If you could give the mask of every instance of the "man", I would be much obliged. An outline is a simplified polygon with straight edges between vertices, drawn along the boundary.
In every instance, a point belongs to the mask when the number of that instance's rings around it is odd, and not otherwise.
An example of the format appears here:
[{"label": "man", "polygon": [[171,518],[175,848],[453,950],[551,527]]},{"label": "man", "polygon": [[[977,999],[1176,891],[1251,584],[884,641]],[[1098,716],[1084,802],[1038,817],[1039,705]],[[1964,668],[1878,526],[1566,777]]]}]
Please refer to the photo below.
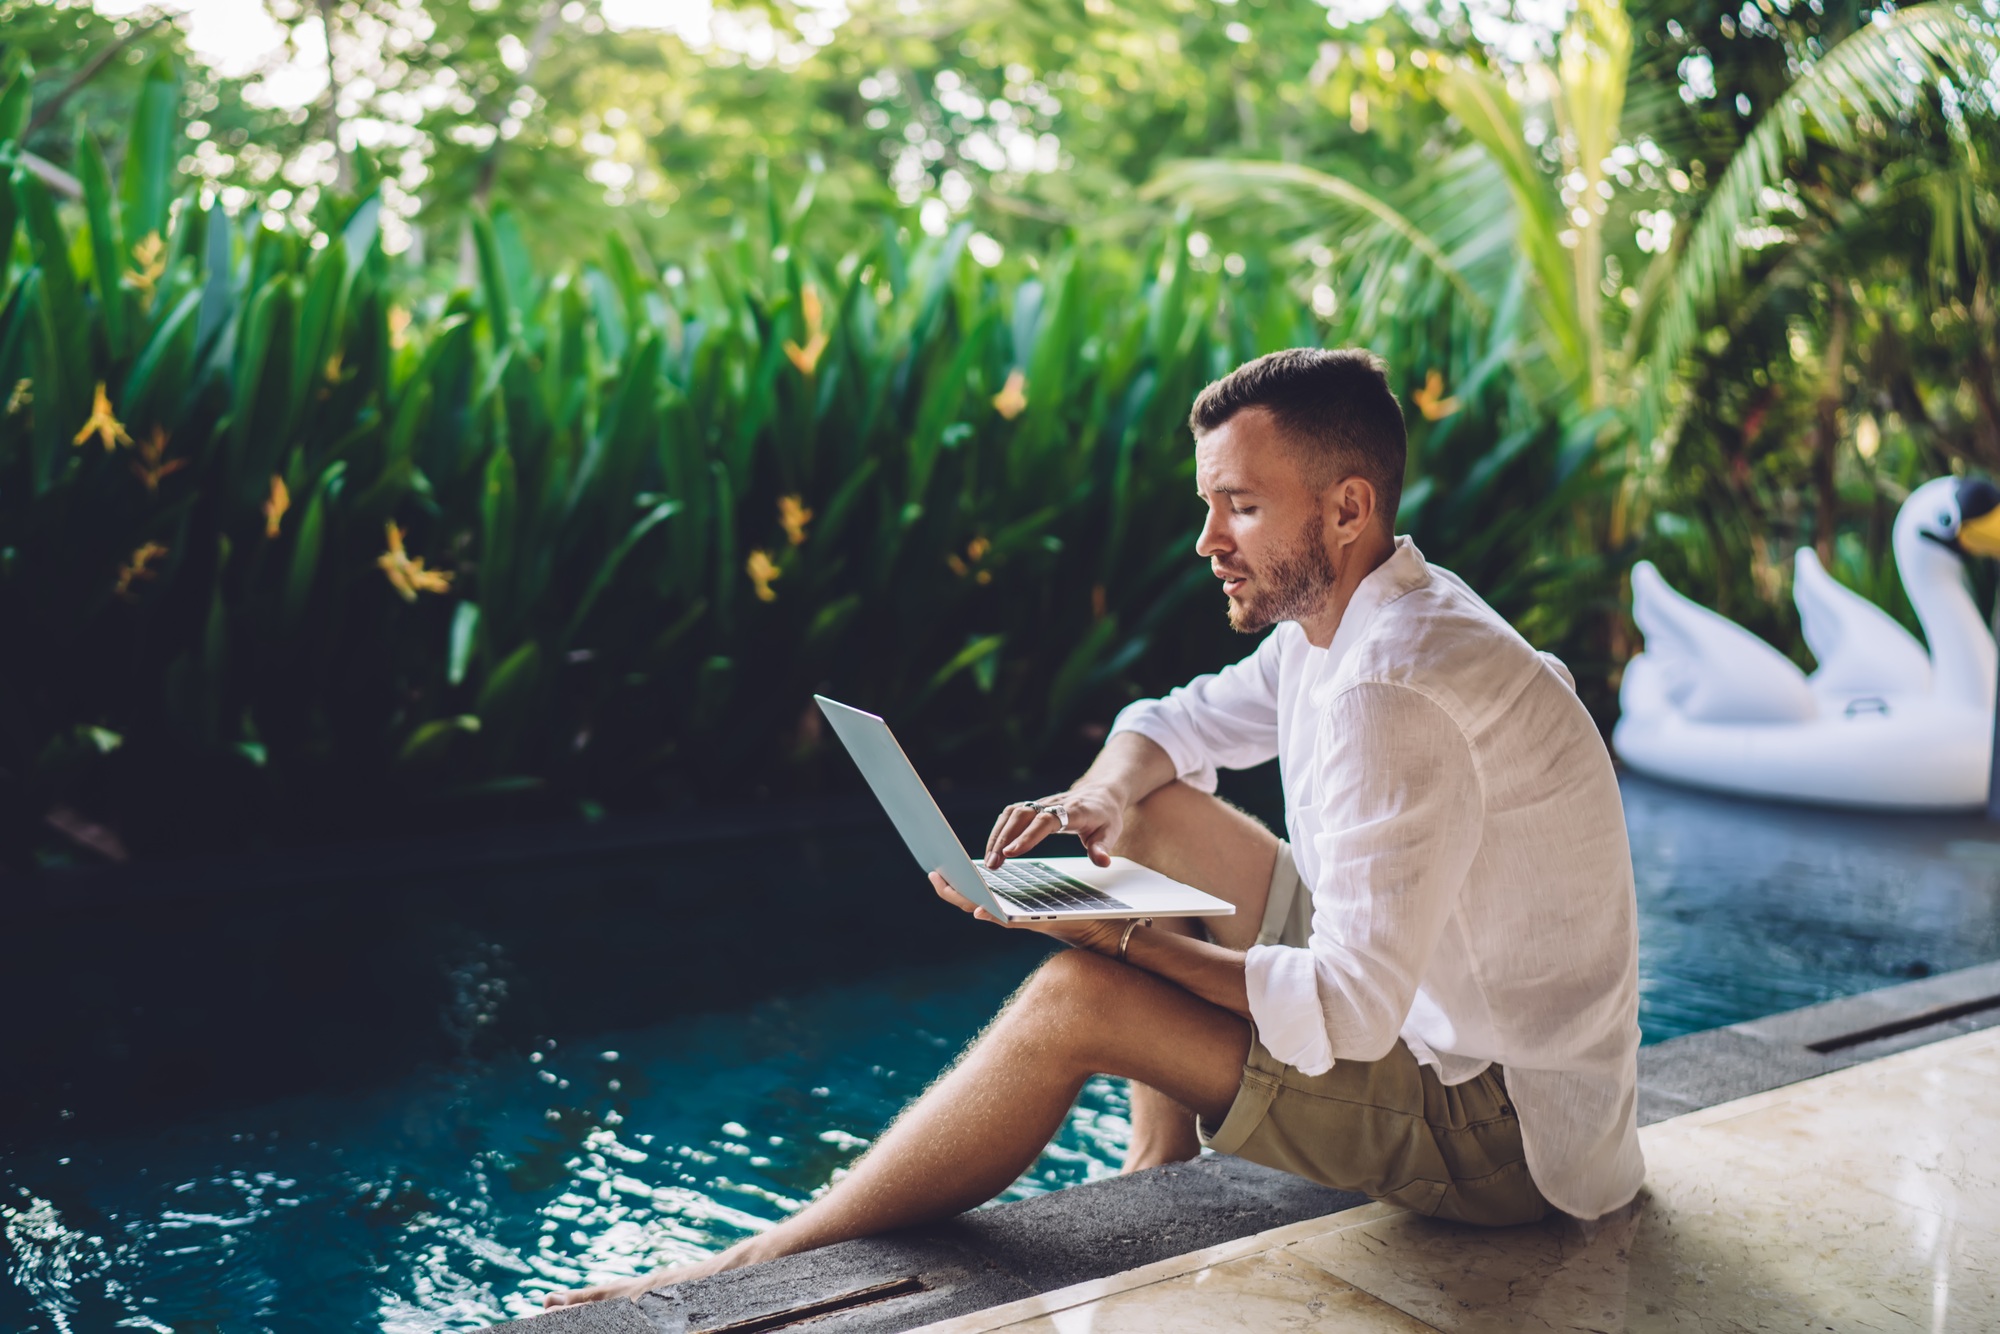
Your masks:
[{"label": "man", "polygon": [[[1377,360],[1365,352],[1297,349],[1256,359],[1205,389],[1192,408],[1198,493],[1209,511],[1196,548],[1219,576],[1236,630],[1269,633],[1244,661],[1120,714],[1099,757],[1069,791],[1003,810],[986,847],[990,866],[1027,853],[1065,824],[1101,865],[1115,851],[1234,903],[1236,916],[1199,921],[1040,923],[1027,926],[1076,947],[1047,961],[971,1048],[821,1200],[703,1264],[549,1299],[549,1305],[627,1294],[859,1236],[948,1217],[994,1197],[1034,1161],[1093,1074],[1132,1080],[1133,1144],[1126,1170],[1194,1157],[1201,1144],[1440,1217],[1493,1226],[1536,1221],[1553,1210],[1594,1219],[1630,1201],[1644,1173],[1636,1133],[1636,907],[1622,811],[1610,758],[1560,663],[1534,650],[1469,589],[1392,532],[1405,463],[1404,418]],[[1282,764],[1288,843],[1212,794],[1217,772],[1275,758]],[[934,874],[939,896],[974,910]]]}]

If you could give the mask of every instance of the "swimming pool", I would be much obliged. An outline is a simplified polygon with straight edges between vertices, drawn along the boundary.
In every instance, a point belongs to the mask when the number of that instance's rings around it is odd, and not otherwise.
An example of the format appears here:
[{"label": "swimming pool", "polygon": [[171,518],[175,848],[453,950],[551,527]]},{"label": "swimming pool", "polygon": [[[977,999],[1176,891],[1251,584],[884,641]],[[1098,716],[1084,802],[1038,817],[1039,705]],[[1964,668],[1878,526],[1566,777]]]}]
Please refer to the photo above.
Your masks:
[{"label": "swimming pool", "polygon": [[[884,916],[828,904],[830,890],[911,882],[891,835],[867,822],[851,833],[722,840],[460,875],[329,881],[280,895],[245,887],[34,920],[35,948],[13,972],[17,1030],[8,1040],[9,1095],[0,1116],[0,1200],[11,1284],[0,1290],[0,1329],[421,1330],[474,1327],[534,1309],[539,1290],[640,1269],[651,1257],[706,1254],[803,1202],[941,1069],[1044,953],[1036,941],[970,926],[940,907]],[[2000,833],[1975,820],[1842,815],[1723,801],[1628,778],[1624,789],[1641,901],[1642,1024],[1650,1041],[2000,956]],[[1122,1091],[1102,1080],[1088,1088],[1061,1136],[1012,1193],[1043,1191],[1115,1171],[1127,1127]]]}]

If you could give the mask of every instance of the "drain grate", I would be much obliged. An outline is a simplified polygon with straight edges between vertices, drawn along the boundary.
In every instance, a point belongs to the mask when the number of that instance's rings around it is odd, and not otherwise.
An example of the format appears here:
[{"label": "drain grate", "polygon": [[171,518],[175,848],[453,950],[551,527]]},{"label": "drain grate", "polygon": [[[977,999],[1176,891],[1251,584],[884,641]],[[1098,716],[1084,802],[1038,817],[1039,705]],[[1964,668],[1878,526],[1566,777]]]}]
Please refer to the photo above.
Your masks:
[{"label": "drain grate", "polygon": [[754,1334],[791,1327],[811,1320],[887,1300],[926,1291],[926,1285],[917,1277],[905,1277],[872,1285],[777,1311],[711,1326],[704,1326],[691,1334]]},{"label": "drain grate", "polygon": [[1934,1008],[1903,1019],[1891,1021],[1839,1036],[1807,1044],[1808,1049],[1821,1054],[1827,1054],[1881,1039],[1898,1035],[2000,1007],[2000,994],[1983,997]]}]

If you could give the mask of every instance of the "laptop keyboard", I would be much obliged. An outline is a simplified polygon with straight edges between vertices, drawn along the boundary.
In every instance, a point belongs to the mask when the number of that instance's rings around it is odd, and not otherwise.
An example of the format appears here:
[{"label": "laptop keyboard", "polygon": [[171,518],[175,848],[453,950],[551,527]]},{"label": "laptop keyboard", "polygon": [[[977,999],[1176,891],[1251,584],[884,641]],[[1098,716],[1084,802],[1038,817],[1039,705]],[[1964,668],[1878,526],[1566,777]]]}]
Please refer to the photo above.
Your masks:
[{"label": "laptop keyboard", "polygon": [[1032,861],[1008,861],[996,870],[979,863],[978,869],[987,886],[1012,907],[1025,914],[1044,914],[1053,912],[1114,911],[1137,912],[1126,903],[1071,877]]}]

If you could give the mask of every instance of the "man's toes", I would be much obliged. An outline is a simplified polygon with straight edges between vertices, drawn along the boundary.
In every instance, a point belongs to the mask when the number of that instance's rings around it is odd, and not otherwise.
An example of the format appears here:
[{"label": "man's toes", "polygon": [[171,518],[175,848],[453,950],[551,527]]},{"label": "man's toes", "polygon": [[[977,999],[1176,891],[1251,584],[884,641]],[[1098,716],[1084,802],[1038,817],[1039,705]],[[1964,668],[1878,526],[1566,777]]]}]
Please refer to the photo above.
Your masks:
[{"label": "man's toes", "polygon": [[544,1301],[544,1309],[585,1304],[601,1300],[612,1294],[610,1286],[600,1285],[589,1289],[552,1292],[546,1295]]}]

